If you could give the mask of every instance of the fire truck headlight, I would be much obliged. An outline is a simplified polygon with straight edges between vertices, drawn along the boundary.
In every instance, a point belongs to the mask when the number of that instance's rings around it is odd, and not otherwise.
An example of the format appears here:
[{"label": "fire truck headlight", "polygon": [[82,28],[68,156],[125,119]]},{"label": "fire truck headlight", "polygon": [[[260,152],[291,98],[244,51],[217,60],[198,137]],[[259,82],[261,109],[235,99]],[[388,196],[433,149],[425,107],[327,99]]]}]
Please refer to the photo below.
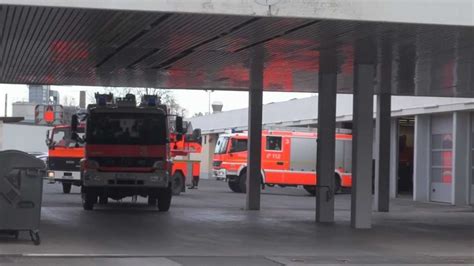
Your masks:
[{"label": "fire truck headlight", "polygon": [[49,179],[50,178],[51,179],[55,177],[55,175],[54,171],[48,171],[47,175]]},{"label": "fire truck headlight", "polygon": [[161,183],[165,181],[165,176],[160,176],[156,175],[158,176],[152,176],[150,177],[150,181],[156,183]]}]

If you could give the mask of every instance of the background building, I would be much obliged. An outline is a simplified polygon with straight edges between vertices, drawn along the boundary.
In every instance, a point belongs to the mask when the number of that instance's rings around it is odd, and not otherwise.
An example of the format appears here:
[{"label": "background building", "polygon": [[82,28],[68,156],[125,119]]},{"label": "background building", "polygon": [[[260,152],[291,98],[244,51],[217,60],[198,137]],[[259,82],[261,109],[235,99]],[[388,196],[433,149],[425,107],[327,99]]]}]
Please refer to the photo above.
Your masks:
[{"label": "background building", "polygon": [[[392,198],[402,195],[411,195],[415,201],[450,203],[456,205],[474,204],[474,100],[461,98],[412,97],[392,96],[391,171],[391,183],[390,194]],[[200,155],[196,155],[201,161],[201,178],[210,178],[212,170],[212,160],[215,146],[219,134],[233,130],[241,131],[247,130],[248,118],[248,108],[191,118],[192,128],[201,128],[203,135],[203,150]],[[268,128],[283,127],[318,127],[318,96],[306,98],[267,104],[263,106],[263,126]],[[338,128],[352,129],[352,106],[353,100],[352,95],[338,95],[336,116]],[[373,155],[376,159],[376,149],[377,145],[373,145],[374,149]]]}]

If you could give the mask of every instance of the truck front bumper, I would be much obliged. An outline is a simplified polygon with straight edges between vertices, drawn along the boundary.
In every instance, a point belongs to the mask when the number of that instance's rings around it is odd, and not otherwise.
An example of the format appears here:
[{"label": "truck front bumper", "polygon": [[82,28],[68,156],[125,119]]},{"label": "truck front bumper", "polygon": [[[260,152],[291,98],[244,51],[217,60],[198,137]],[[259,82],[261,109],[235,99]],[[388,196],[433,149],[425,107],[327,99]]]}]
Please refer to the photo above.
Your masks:
[{"label": "truck front bumper", "polygon": [[83,177],[82,181],[84,186],[93,187],[153,187],[159,188],[162,187],[168,187],[170,180],[169,171],[158,171],[147,173],[138,173],[134,172],[130,173],[125,173],[90,171],[86,171],[83,173]]},{"label": "truck front bumper", "polygon": [[78,171],[64,171],[52,170],[48,170],[47,173],[47,181],[48,179],[51,183],[58,182],[67,182],[78,183],[81,181],[80,172]]},{"label": "truck front bumper", "polygon": [[214,179],[218,180],[222,180],[226,179],[227,173],[226,169],[213,169],[212,176]]}]

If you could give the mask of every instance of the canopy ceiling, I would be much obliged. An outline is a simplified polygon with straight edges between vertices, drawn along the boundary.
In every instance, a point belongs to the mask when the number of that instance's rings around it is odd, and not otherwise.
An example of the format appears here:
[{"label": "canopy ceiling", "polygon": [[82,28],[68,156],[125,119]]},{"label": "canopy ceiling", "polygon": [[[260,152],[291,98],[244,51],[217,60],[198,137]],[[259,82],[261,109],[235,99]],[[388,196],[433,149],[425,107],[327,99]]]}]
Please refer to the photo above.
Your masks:
[{"label": "canopy ceiling", "polygon": [[317,81],[320,64],[319,59],[321,52],[335,53],[338,76],[338,92],[352,92],[354,51],[362,45],[373,51],[375,62],[381,62],[386,53],[382,51],[382,44],[389,48],[392,65],[392,93],[399,95],[416,95],[474,97],[474,26],[450,26],[404,23],[386,23],[362,21],[277,17],[265,17],[147,11],[91,9],[64,7],[44,7],[0,5],[1,44],[0,49],[0,83],[103,86],[151,87],[230,90],[247,90],[249,83],[249,61],[252,48],[263,45],[265,52],[265,91],[317,92]]}]

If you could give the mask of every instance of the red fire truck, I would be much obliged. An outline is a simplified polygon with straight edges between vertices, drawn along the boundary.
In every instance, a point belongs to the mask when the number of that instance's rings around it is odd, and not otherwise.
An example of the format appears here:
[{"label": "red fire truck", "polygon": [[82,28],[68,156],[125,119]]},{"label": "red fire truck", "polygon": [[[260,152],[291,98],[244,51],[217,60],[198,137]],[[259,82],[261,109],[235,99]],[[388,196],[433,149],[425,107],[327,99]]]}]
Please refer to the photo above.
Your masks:
[{"label": "red fire truck", "polygon": [[[48,154],[47,163],[48,169],[47,176],[51,183],[57,182],[62,183],[63,188],[63,192],[67,194],[70,193],[72,185],[81,186],[80,171],[80,161],[84,156],[84,151],[83,144],[75,141],[71,137],[71,127],[68,125],[60,125],[55,127],[50,131],[48,130],[46,138],[46,143],[48,147]],[[84,126],[82,125],[78,127],[77,132],[81,137],[84,133]]]},{"label": "red fire truck", "polygon": [[[289,130],[264,130],[262,133],[262,163],[261,178],[262,186],[268,185],[291,186],[302,186],[309,194],[315,195],[316,176],[316,165],[317,133],[313,132],[297,132]],[[247,133],[240,133],[224,134],[220,136],[217,142],[213,163],[213,174],[215,178],[227,180],[230,189],[235,192],[246,192],[247,142]],[[349,134],[338,134],[336,136],[336,168],[334,174],[336,192],[344,188],[350,188],[352,184],[351,166],[352,162],[351,154],[352,144],[352,136]]]},{"label": "red fire truck", "polygon": [[[172,196],[171,161],[169,142],[171,132],[175,132],[177,140],[181,140],[184,131],[182,117],[168,115],[167,106],[160,103],[160,99],[156,96],[150,95],[143,96],[140,105],[137,105],[134,95],[128,93],[125,97],[114,99],[113,94],[96,94],[96,104],[88,106],[88,112],[86,120],[86,131],[84,140],[77,136],[77,119],[73,119],[71,126],[74,138],[85,143],[85,155],[81,162],[81,173],[83,206],[85,210],[92,210],[98,199],[101,204],[106,204],[109,198],[119,200],[125,197],[134,196],[148,197],[148,204],[157,206],[160,211],[169,211]],[[172,117],[176,119],[171,123]]]},{"label": "red fire truck", "polygon": [[201,145],[201,130],[196,129],[190,134],[183,135],[181,140],[176,139],[176,134],[171,134],[171,152],[172,162],[173,184],[173,195],[178,195],[182,192],[185,192],[186,186],[192,189],[198,186],[200,171],[200,160],[191,160],[190,155],[196,153],[200,153],[202,148]]}]

